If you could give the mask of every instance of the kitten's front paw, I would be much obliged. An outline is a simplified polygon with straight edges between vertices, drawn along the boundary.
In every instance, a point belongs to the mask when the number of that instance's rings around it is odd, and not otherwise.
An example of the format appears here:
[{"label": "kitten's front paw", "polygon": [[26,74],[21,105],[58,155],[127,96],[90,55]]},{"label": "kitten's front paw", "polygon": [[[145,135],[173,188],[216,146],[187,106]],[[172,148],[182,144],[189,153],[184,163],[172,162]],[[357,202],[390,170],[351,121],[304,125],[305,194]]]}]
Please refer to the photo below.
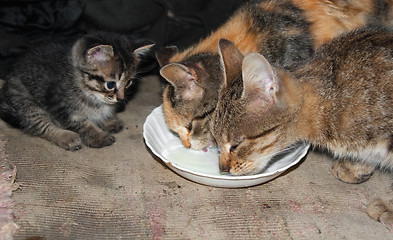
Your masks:
[{"label": "kitten's front paw", "polygon": [[60,134],[54,142],[55,144],[62,148],[70,151],[74,151],[78,150],[82,148],[82,143],[81,139],[77,133],[70,131],[65,131],[61,134]]},{"label": "kitten's front paw", "polygon": [[373,219],[384,224],[390,225],[393,224],[393,210],[389,207],[387,203],[386,203],[381,199],[377,198],[367,206],[367,214]]},{"label": "kitten's front paw", "polygon": [[117,133],[121,131],[123,129],[124,125],[122,121],[118,119],[113,119],[108,121],[103,124],[103,130],[104,130],[111,133]]},{"label": "kitten's front paw", "polygon": [[116,140],[117,139],[113,136],[109,134],[103,132],[102,134],[97,135],[84,138],[84,143],[89,147],[95,148],[99,148],[112,145]]},{"label": "kitten's front paw", "polygon": [[355,184],[364,182],[368,180],[371,176],[375,170],[375,167],[359,162],[345,161],[335,161],[332,166],[331,171],[331,172],[335,177],[344,182],[347,183]]}]

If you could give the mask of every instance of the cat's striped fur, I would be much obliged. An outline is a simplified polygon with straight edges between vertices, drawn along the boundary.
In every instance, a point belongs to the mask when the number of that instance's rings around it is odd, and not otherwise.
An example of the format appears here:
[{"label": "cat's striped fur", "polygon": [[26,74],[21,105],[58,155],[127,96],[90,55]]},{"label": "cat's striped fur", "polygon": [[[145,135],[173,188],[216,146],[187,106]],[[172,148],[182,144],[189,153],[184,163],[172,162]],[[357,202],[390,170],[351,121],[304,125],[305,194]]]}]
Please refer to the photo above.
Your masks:
[{"label": "cat's striped fur", "polygon": [[[297,142],[308,142],[317,147],[328,150],[339,158],[393,171],[393,31],[379,28],[367,28],[356,30],[337,38],[321,47],[310,61],[292,73],[272,66],[263,56],[257,53],[249,54],[242,60],[235,46],[224,40],[220,41],[221,48],[224,63],[230,61],[230,68],[224,69],[230,73],[227,77],[219,96],[217,107],[213,114],[210,128],[220,150],[220,169],[235,175],[247,175],[259,172],[267,166],[274,153],[284,150]],[[381,218],[382,211],[378,216],[371,206],[368,214],[386,223],[393,223],[393,212],[386,208],[387,213]],[[228,60],[225,56],[236,55]],[[375,205],[386,206],[377,201]],[[232,62],[236,59],[237,64]]]},{"label": "cat's striped fur", "polygon": [[115,141],[115,137],[109,133],[119,132],[123,128],[123,124],[116,116],[116,105],[124,100],[126,88],[130,87],[137,70],[140,55],[149,47],[138,48],[136,43],[121,35],[112,33],[96,32],[78,38],[59,42],[51,42],[34,47],[18,60],[8,76],[0,94],[0,117],[7,122],[29,134],[42,137],[67,150],[75,151],[81,148],[82,144],[92,147],[102,147],[112,145]]},{"label": "cat's striped fur", "polygon": [[344,32],[369,24],[390,24],[391,1],[385,0],[265,0],[250,3],[241,8],[222,26],[198,43],[178,53],[175,47],[169,47],[157,52],[157,58],[162,68],[160,73],[170,83],[166,86],[163,96],[163,105],[165,117],[169,128],[178,133],[184,145],[189,148],[200,149],[206,146],[211,140],[208,129],[208,124],[211,114],[214,110],[217,99],[217,94],[223,79],[222,71],[220,67],[217,46],[219,39],[223,38],[233,41],[241,53],[260,52],[274,65],[286,68],[294,67],[312,55],[314,50],[318,48],[321,44]]}]

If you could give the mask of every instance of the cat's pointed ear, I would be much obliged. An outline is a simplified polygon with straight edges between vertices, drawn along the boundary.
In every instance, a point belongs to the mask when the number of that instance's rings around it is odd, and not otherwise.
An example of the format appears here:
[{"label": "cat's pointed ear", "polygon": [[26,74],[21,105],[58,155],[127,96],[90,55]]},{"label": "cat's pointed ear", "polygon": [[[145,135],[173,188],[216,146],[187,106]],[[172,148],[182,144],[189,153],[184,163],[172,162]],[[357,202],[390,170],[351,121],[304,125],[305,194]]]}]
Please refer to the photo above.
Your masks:
[{"label": "cat's pointed ear", "polygon": [[178,53],[178,48],[175,46],[170,46],[166,47],[163,47],[156,50],[156,58],[160,66],[161,67],[170,63],[169,60],[171,57]]},{"label": "cat's pointed ear", "polygon": [[224,73],[224,86],[225,86],[229,85],[230,81],[234,80],[241,72],[242,61],[244,57],[243,56],[242,54],[235,45],[234,43],[228,40],[224,39],[220,39],[219,41],[218,48],[218,52],[220,56],[220,60]]},{"label": "cat's pointed ear", "polygon": [[140,58],[146,55],[147,55],[148,52],[152,49],[155,44],[147,44],[149,45],[145,45],[140,47],[135,50],[134,50],[133,54],[138,58]]},{"label": "cat's pointed ear", "polygon": [[242,69],[243,85],[243,93],[242,97],[248,98],[250,102],[250,107],[256,107],[256,108],[274,104],[276,99],[276,94],[278,90],[278,80],[274,70],[270,64],[261,54],[255,53],[251,53],[246,56],[243,61]]},{"label": "cat's pointed ear", "polygon": [[110,60],[114,57],[114,52],[112,46],[108,45],[99,45],[94,47],[93,47],[88,50],[86,56],[86,61],[90,64],[95,64],[104,63]]},{"label": "cat's pointed ear", "polygon": [[173,63],[165,66],[161,68],[160,72],[161,76],[165,78],[168,82],[178,89],[181,89],[182,93],[182,98],[185,100],[199,99],[203,97],[204,89],[197,84],[199,78],[193,69],[181,64],[177,63]]}]

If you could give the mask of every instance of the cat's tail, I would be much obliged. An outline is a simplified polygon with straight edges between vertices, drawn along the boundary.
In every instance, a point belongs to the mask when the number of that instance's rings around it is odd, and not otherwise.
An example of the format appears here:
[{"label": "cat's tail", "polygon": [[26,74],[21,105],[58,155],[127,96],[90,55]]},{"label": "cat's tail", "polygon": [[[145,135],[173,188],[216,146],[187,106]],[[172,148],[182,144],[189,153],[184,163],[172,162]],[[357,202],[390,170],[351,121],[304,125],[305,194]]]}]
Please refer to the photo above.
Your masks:
[{"label": "cat's tail", "polygon": [[0,94],[0,118],[13,127],[18,128],[20,128],[21,124],[20,120],[16,111],[13,107],[8,104],[3,94],[1,92]]}]

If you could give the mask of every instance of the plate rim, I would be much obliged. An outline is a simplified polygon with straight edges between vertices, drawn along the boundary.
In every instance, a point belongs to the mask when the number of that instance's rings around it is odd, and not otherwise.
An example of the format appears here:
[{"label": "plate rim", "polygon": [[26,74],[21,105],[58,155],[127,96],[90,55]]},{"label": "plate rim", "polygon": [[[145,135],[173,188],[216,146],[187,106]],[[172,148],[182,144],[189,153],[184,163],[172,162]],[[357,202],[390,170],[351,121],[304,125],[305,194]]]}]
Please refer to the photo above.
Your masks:
[{"label": "plate rim", "polygon": [[301,148],[301,152],[298,158],[289,164],[272,172],[266,173],[261,173],[252,175],[232,176],[224,175],[220,176],[203,173],[197,172],[183,167],[166,159],[162,154],[158,153],[154,147],[151,144],[146,135],[148,118],[152,116],[153,112],[160,111],[160,114],[163,114],[162,109],[162,104],[157,107],[147,116],[145,121],[143,125],[143,136],[145,143],[154,154],[162,160],[166,164],[168,168],[172,168],[168,164],[177,169],[187,173],[202,177],[219,180],[228,180],[232,181],[247,180],[254,180],[266,177],[271,177],[279,173],[281,173],[292,167],[302,160],[308,152],[310,145],[309,143],[299,143],[299,146],[295,149],[298,150]]}]

